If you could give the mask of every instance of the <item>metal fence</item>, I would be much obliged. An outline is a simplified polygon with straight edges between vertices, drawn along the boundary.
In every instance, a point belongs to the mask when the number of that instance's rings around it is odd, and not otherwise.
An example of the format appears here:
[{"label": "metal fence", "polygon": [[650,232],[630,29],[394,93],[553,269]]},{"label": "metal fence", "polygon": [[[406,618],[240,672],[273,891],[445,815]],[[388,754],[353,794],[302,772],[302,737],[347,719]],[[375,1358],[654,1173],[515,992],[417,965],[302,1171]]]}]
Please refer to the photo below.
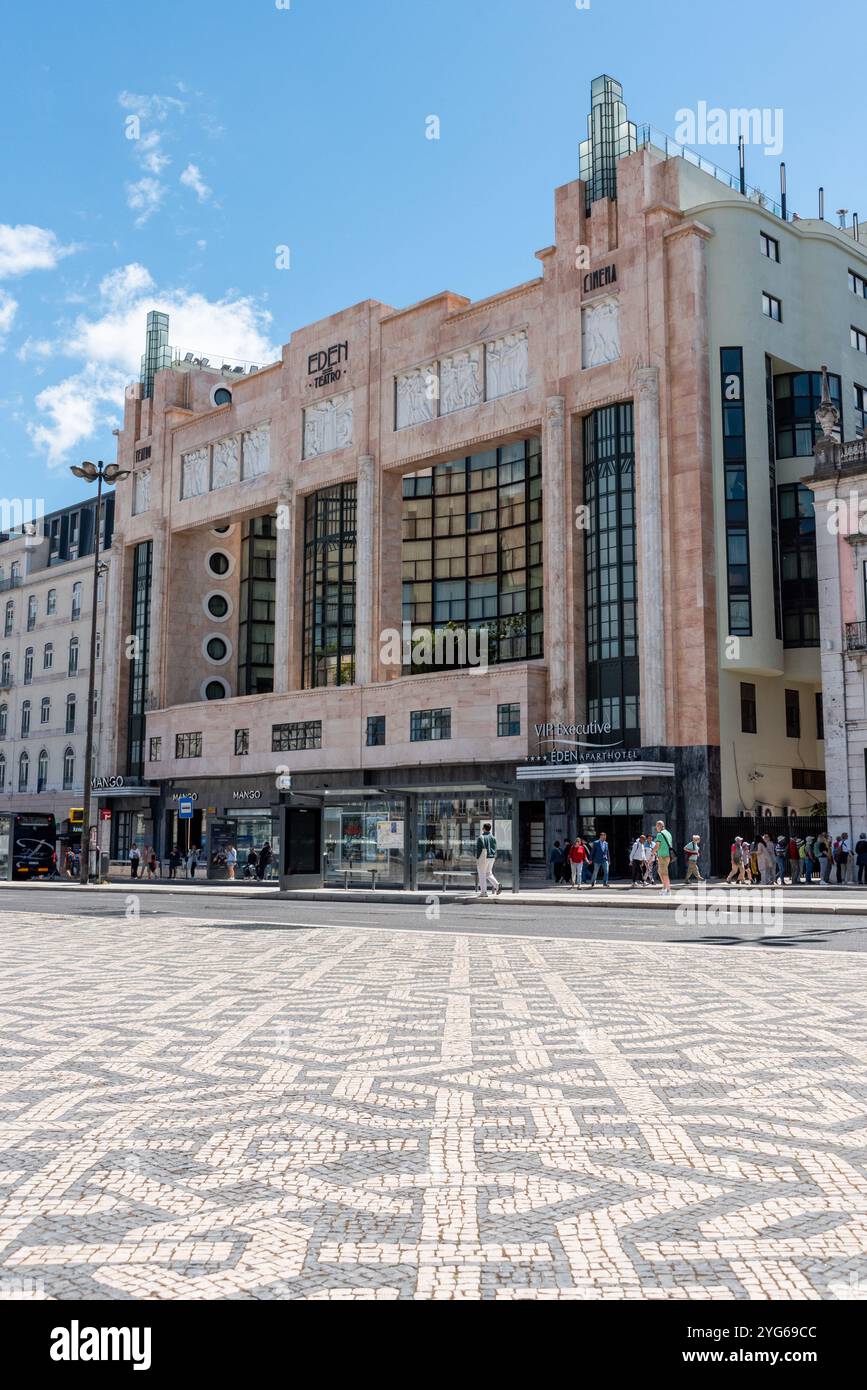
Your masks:
[{"label": "metal fence", "polygon": [[740,836],[751,841],[757,837],[767,833],[774,842],[781,835],[803,839],[810,835],[814,837],[827,831],[827,818],[823,815],[794,817],[776,816],[755,816],[746,815],[738,817],[711,817],[711,871],[714,875],[725,877],[731,868],[730,855],[731,845],[736,837]]}]

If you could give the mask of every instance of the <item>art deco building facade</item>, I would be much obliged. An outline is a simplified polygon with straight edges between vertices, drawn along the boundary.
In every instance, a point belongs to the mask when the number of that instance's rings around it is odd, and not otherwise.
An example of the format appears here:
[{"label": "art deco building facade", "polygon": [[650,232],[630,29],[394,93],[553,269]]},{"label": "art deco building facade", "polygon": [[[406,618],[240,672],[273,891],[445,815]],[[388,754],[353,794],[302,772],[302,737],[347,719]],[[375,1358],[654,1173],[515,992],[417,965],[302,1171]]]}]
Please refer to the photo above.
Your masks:
[{"label": "art deco building facade", "polygon": [[[795,220],[643,137],[627,121],[616,82],[594,82],[591,136],[582,148],[582,178],[555,191],[555,243],[537,252],[540,275],[479,302],[446,291],[403,309],[368,300],[293,333],[277,362],[249,372],[170,351],[165,317],[152,314],[142,382],[129,390],[117,461],[135,474],[119,493],[111,704],[118,716],[108,760],[127,784],[115,818],[117,854],[133,838],[250,844],[276,835],[280,801],[292,808],[281,849],[284,868],[300,879],[340,880],[348,861],[397,883],[445,882],[486,815],[497,821],[506,861],[536,864],[556,837],[607,828],[619,856],[635,830],[661,814],[680,838],[754,805],[804,810],[821,797],[823,755],[812,495],[801,480],[812,452],[821,363],[829,363],[847,439],[858,429],[857,383],[867,380],[867,303],[851,294],[850,275],[867,276],[867,255],[851,233],[818,220]],[[192,822],[176,818],[181,794],[195,798]],[[277,769],[288,768],[292,791],[277,792]]]}]

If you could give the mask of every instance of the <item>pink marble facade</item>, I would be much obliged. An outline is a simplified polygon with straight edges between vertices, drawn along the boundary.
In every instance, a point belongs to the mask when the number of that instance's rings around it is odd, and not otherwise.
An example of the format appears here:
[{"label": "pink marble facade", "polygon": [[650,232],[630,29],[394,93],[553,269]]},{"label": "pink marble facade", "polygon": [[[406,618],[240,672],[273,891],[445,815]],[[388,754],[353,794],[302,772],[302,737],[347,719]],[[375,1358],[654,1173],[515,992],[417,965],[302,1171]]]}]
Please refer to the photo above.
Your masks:
[{"label": "pink marble facade", "polygon": [[[232,405],[212,407],[213,372],[159,372],[151,401],[131,387],[118,454],[120,466],[151,468],[150,511],[132,516],[130,485],[119,488],[118,651],[129,624],[133,546],[156,536],[149,735],[162,737],[162,761],[145,769],[148,777],[266,772],[281,758],[270,751],[271,723],[322,718],[322,752],[292,754],[297,769],[358,769],[424,763],[522,760],[536,749],[531,724],[547,718],[584,719],[583,540],[574,515],[581,500],[581,416],[604,403],[636,400],[639,374],[655,368],[658,398],[654,445],[636,437],[639,505],[645,467],[654,466],[660,542],[639,551],[640,606],[663,605],[662,654],[649,663],[668,743],[701,745],[719,743],[705,277],[706,229],[676,211],[676,168],[642,149],[618,165],[618,203],[597,203],[586,219],[582,183],[575,181],[555,191],[555,245],[538,252],[540,276],[478,303],[447,292],[400,310],[368,300],[293,333],[279,362],[253,376],[231,380]],[[380,632],[400,625],[400,480],[403,473],[532,434],[542,437],[545,534],[545,658],[490,670],[406,678],[381,660]],[[277,693],[203,704],[198,693],[206,677],[223,673],[235,689],[235,662],[215,673],[199,650],[210,624],[200,602],[210,586],[203,559],[215,541],[210,529],[279,508],[286,527],[278,545]],[[348,688],[301,691],[303,511],[307,493],[360,475],[357,665],[361,683]],[[527,383],[522,389],[395,429],[395,378],[413,369],[489,343],[527,333]],[[197,496],[182,498],[182,455],[265,423],[270,427],[270,471]],[[619,305],[619,357],[600,366],[583,366],[582,310],[614,301]],[[342,413],[332,449],[305,458],[304,411],[351,391],[351,439]],[[409,709],[449,705],[454,733],[449,744],[409,743]],[[340,380],[315,385],[309,357],[344,342]],[[193,768],[172,758],[175,732],[204,731],[204,755]],[[507,700],[522,704],[522,735],[514,739],[496,738],[496,704]],[[125,765],[126,672],[122,660],[117,675],[115,765]],[[388,746],[366,749],[363,722],[369,712],[389,717]],[[590,270],[616,266],[616,281],[585,290],[581,246],[588,247]],[[251,753],[239,768],[233,752],[233,730],[251,728]],[[693,616],[674,639],[672,615],[681,616],[685,595]],[[150,446],[150,460],[137,466],[134,452]],[[237,650],[236,622],[222,626]]]}]

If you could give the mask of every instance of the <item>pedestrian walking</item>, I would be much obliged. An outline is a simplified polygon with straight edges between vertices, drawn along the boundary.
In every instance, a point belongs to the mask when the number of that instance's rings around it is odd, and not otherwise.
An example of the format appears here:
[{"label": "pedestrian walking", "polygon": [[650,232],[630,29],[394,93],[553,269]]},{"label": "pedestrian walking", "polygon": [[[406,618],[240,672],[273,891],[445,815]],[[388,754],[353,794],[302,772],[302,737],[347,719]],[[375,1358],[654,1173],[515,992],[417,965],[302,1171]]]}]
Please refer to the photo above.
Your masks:
[{"label": "pedestrian walking", "polygon": [[743,837],[736,836],[730,847],[730,871],[726,878],[726,884],[734,880],[739,884],[745,883],[745,871],[743,849]]},{"label": "pedestrian walking", "polygon": [[590,887],[595,887],[597,878],[601,871],[603,877],[603,886],[607,887],[609,882],[610,850],[607,839],[607,832],[601,831],[591,847],[591,859],[593,867],[590,882]]},{"label": "pedestrian walking", "polygon": [[501,892],[501,886],[494,876],[493,869],[497,855],[497,842],[492,832],[491,823],[485,823],[482,828],[482,832],[476,841],[476,860],[478,880],[477,894],[487,898],[489,886],[493,888],[495,897]]},{"label": "pedestrian walking", "polygon": [[630,865],[632,876],[632,887],[645,886],[648,858],[649,852],[646,835],[642,832],[633,842],[630,852]]},{"label": "pedestrian walking", "polygon": [[699,835],[694,833],[685,846],[683,851],[685,856],[686,864],[685,883],[694,878],[700,883],[704,881],[699,868],[701,848]]},{"label": "pedestrian walking", "polygon": [[818,866],[814,848],[815,838],[809,835],[805,837],[801,850],[802,873],[805,883],[811,884]]},{"label": "pedestrian walking", "polygon": [[671,891],[669,872],[670,861],[673,850],[673,839],[671,833],[666,829],[664,821],[660,819],[656,823],[656,831],[654,842],[659,873],[662,885],[662,895],[670,895]]},{"label": "pedestrian walking", "polygon": [[568,860],[571,877],[571,887],[580,889],[582,885],[583,868],[588,856],[587,848],[581,838],[577,837],[568,850]]},{"label": "pedestrian walking", "polygon": [[230,843],[227,848],[226,855],[227,876],[230,881],[235,881],[237,862],[238,857],[236,848]]},{"label": "pedestrian walking", "polygon": [[259,880],[264,881],[269,866],[273,858],[272,849],[269,841],[265,841],[259,853],[257,871]]},{"label": "pedestrian walking", "polygon": [[792,885],[800,883],[801,871],[801,866],[798,841],[794,835],[790,835],[787,845],[787,854],[790,878]]},{"label": "pedestrian walking", "polygon": [[787,840],[785,836],[782,835],[778,837],[775,846],[775,867],[777,878],[781,885],[785,884],[788,853]]},{"label": "pedestrian walking", "polygon": [[858,884],[862,884],[867,883],[867,834],[862,831],[858,840],[855,846],[855,855],[857,870],[857,880]]},{"label": "pedestrian walking", "polygon": [[195,880],[195,875],[198,864],[198,848],[193,845],[190,849],[187,861],[187,867],[189,876],[191,880]]},{"label": "pedestrian walking", "polygon": [[548,862],[551,869],[552,879],[555,884],[561,881],[565,859],[565,854],[559,839],[555,840],[548,857]]},{"label": "pedestrian walking", "polygon": [[137,845],[134,843],[129,852],[130,873],[132,879],[137,879],[139,870],[140,858],[140,853]]},{"label": "pedestrian walking", "polygon": [[830,849],[827,835],[823,833],[818,839],[816,845],[816,851],[819,863],[820,884],[828,887],[832,863]]},{"label": "pedestrian walking", "polygon": [[837,883],[840,884],[848,879],[848,868],[851,851],[851,843],[848,831],[844,831],[839,839],[839,845],[838,854],[836,862],[837,866]]},{"label": "pedestrian walking", "polygon": [[766,833],[761,836],[757,848],[757,855],[760,883],[764,886],[771,886],[775,880],[775,863],[774,848],[770,836]]}]

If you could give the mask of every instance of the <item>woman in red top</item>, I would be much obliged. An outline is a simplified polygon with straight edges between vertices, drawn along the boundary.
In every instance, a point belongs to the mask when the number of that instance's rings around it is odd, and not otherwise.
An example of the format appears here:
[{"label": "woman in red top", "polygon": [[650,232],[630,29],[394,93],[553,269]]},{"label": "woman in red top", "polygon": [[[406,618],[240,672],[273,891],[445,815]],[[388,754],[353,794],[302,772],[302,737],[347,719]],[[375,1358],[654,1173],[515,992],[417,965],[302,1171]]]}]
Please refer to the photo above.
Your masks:
[{"label": "woman in red top", "polygon": [[588,851],[579,836],[572,844],[568,852],[572,882],[570,886],[580,888],[582,884],[583,866],[588,858]]}]

